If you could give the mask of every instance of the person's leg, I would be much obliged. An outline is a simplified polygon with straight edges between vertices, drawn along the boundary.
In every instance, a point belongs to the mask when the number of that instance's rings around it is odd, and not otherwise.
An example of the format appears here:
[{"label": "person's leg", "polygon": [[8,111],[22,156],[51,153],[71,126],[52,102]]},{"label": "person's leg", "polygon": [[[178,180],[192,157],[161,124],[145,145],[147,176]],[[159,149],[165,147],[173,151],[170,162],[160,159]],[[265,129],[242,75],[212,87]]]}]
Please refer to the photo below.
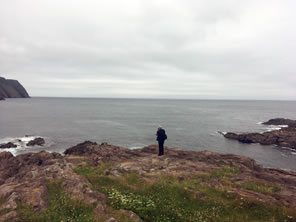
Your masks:
[{"label": "person's leg", "polygon": [[158,153],[159,156],[164,154],[164,149],[163,151],[164,147],[163,149],[164,141],[158,141],[159,145],[159,155]]},{"label": "person's leg", "polygon": [[158,154],[160,157],[161,153],[161,143],[162,142],[158,141],[159,150]]}]

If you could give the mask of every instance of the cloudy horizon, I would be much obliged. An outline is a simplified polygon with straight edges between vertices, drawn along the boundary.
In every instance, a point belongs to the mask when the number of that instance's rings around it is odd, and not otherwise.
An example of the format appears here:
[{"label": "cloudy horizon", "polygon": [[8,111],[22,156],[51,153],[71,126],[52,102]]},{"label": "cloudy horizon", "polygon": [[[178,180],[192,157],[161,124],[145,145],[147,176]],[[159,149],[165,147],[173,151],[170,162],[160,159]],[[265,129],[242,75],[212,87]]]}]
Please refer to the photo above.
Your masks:
[{"label": "cloudy horizon", "polygon": [[88,1],[52,0],[35,1],[31,0],[0,0],[0,76],[19,80],[25,87],[31,96],[62,97],[144,98],[195,99],[237,99],[296,100],[296,81],[294,55],[296,48],[295,10],[296,2],[292,0],[256,0],[244,1],[230,0],[196,1],[166,0],[151,1],[135,0],[122,1],[116,0]]}]

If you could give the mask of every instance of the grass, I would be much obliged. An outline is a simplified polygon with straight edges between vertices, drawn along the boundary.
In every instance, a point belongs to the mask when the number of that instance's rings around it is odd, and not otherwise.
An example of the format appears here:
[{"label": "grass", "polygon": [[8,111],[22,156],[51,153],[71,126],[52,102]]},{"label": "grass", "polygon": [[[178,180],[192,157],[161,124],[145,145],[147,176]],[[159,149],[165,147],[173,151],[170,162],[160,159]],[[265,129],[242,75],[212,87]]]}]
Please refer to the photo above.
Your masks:
[{"label": "grass", "polygon": [[[123,222],[135,222],[136,220],[130,218],[122,212],[111,207],[106,207],[106,214],[102,215],[98,215],[94,216],[94,210],[95,206],[87,205],[78,200],[72,198],[62,189],[61,185],[62,181],[58,181],[54,182],[49,182],[47,185],[49,192],[49,206],[47,210],[37,213],[30,207],[22,203],[18,203],[18,208],[17,210],[23,222],[101,222],[105,221],[109,219],[111,214],[116,220]],[[92,171],[89,169],[84,169],[83,173],[96,173],[96,171]]]},{"label": "grass", "polygon": [[278,185],[268,184],[263,183],[259,182],[252,181],[248,181],[244,183],[240,186],[244,189],[253,191],[265,194],[270,194],[275,193],[280,191],[281,189]]},{"label": "grass", "polygon": [[[10,212],[12,209],[8,208],[4,208],[0,210],[0,216],[2,216]],[[4,204],[7,200],[4,198],[0,198],[0,206],[1,208],[2,204]]]},{"label": "grass", "polygon": [[219,179],[228,183],[229,182],[228,179],[235,174],[239,174],[241,169],[228,166],[222,166],[220,169],[216,170],[213,171],[206,175],[202,175],[199,179],[202,181],[207,181],[213,179]]},{"label": "grass", "polygon": [[43,211],[38,214],[34,212],[32,208],[21,203],[18,204],[18,208],[17,210],[21,217],[23,221],[34,222],[59,222],[64,221],[86,222],[90,222],[94,221],[93,214],[93,206],[86,205],[80,201],[70,198],[66,193],[61,187],[61,182],[52,182],[48,183],[49,197],[49,206],[47,210]]},{"label": "grass", "polygon": [[6,200],[5,198],[0,198],[0,206],[7,201]]},{"label": "grass", "polygon": [[97,168],[91,167],[85,167],[77,168],[76,172],[81,175],[86,177],[92,185],[92,188],[106,194],[109,199],[109,206],[115,209],[124,209],[133,211],[145,221],[154,221],[158,222],[172,221],[176,222],[181,221],[200,222],[223,221],[265,221],[296,221],[296,212],[291,212],[283,207],[251,201],[243,199],[236,195],[228,193],[227,190],[219,189],[212,187],[205,183],[208,180],[215,179],[224,180],[229,178],[233,175],[240,173],[239,169],[225,166],[220,169],[216,170],[205,176],[200,176],[196,175],[180,180],[175,176],[169,175],[163,175],[156,179],[148,182],[143,179],[135,172],[128,173],[121,177],[113,177],[104,174],[106,166]]}]

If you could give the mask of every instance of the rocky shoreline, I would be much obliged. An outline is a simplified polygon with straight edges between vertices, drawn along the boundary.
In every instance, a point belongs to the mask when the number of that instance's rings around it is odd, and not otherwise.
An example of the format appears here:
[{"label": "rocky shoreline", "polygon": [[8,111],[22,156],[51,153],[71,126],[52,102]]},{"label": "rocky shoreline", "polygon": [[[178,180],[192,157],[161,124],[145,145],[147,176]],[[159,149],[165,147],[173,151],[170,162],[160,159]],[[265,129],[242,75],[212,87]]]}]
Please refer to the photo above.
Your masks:
[{"label": "rocky shoreline", "polygon": [[236,140],[242,143],[248,143],[246,144],[254,143],[258,143],[262,145],[276,145],[281,147],[285,147],[293,149],[296,149],[296,120],[293,120],[281,118],[276,118],[278,119],[271,119],[268,121],[261,124],[267,125],[286,126],[288,127],[286,127],[281,128],[281,129],[268,132],[260,133],[245,133],[239,134],[231,132],[227,132],[226,134],[223,134],[224,137],[230,139]]},{"label": "rocky shoreline", "polygon": [[[30,147],[37,146],[42,146],[46,143],[45,142],[44,138],[40,137],[37,137],[33,139],[27,142],[26,141],[26,146]],[[6,143],[0,144],[0,149],[8,149],[15,148],[17,147],[16,142],[8,142]],[[17,142],[25,142],[20,139],[17,139]],[[24,137],[28,137],[30,136],[26,136]]]},{"label": "rocky shoreline", "polygon": [[[70,197],[92,207],[92,215],[100,220],[93,219],[89,221],[123,221],[119,218],[129,218],[125,221],[151,221],[146,219],[145,212],[138,207],[132,208],[121,205],[111,209],[113,197],[109,192],[104,192],[109,181],[112,186],[120,184],[111,181],[122,181],[128,175],[136,175],[137,180],[133,179],[128,185],[130,190],[136,189],[138,194],[146,186],[160,183],[166,177],[173,178],[166,183],[169,188],[173,183],[185,185],[181,188],[196,201],[206,203],[216,196],[210,197],[211,192],[207,193],[204,188],[224,193],[228,204],[221,202],[221,206],[228,210],[228,205],[234,201],[240,201],[242,205],[235,212],[239,212],[247,204],[245,211],[255,206],[267,206],[282,207],[286,209],[282,212],[296,212],[296,171],[291,171],[265,168],[258,164],[251,158],[230,154],[223,154],[207,151],[198,152],[166,147],[164,156],[157,156],[157,146],[153,145],[133,150],[104,143],[100,145],[94,142],[87,141],[65,150],[65,155],[45,152],[21,154],[15,157],[9,152],[0,152],[0,221],[29,221],[33,219],[25,219],[29,214],[24,214],[24,209],[30,209],[31,218],[51,208],[51,190],[47,183],[58,181],[65,193]],[[289,213],[283,213],[283,218],[293,222],[296,215]],[[144,181],[145,185],[137,185],[137,181]],[[196,221],[192,220],[184,219],[184,221]],[[209,219],[203,221],[214,221]],[[127,196],[131,198],[136,196]]]}]

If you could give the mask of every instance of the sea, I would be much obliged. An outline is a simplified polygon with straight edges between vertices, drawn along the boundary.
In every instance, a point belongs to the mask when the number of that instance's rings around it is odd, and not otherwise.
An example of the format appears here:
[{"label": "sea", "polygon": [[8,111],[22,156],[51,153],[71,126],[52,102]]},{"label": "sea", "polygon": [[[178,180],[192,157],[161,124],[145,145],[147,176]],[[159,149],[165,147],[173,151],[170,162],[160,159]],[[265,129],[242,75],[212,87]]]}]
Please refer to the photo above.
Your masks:
[{"label": "sea", "polygon": [[[87,140],[93,141],[99,144],[104,142],[125,147],[131,149],[140,148],[152,144],[156,144],[156,131],[159,125],[163,126],[168,136],[165,146],[197,151],[208,150],[221,153],[237,154],[253,158],[258,163],[266,167],[296,170],[296,150],[274,146],[265,146],[258,144],[243,144],[233,140],[226,139],[218,132],[234,132],[238,133],[251,132],[262,132],[279,129],[279,127],[262,125],[262,122],[278,117],[296,119],[296,101],[245,101],[211,100],[135,99],[73,98],[32,98],[28,99],[8,99],[0,102],[0,144],[10,142],[17,143],[17,148],[7,149],[1,149],[0,151],[9,151],[16,155],[28,152],[38,152],[42,150],[62,153],[65,149]],[[37,137],[44,137],[46,142],[44,146],[28,147],[26,142]]]}]

